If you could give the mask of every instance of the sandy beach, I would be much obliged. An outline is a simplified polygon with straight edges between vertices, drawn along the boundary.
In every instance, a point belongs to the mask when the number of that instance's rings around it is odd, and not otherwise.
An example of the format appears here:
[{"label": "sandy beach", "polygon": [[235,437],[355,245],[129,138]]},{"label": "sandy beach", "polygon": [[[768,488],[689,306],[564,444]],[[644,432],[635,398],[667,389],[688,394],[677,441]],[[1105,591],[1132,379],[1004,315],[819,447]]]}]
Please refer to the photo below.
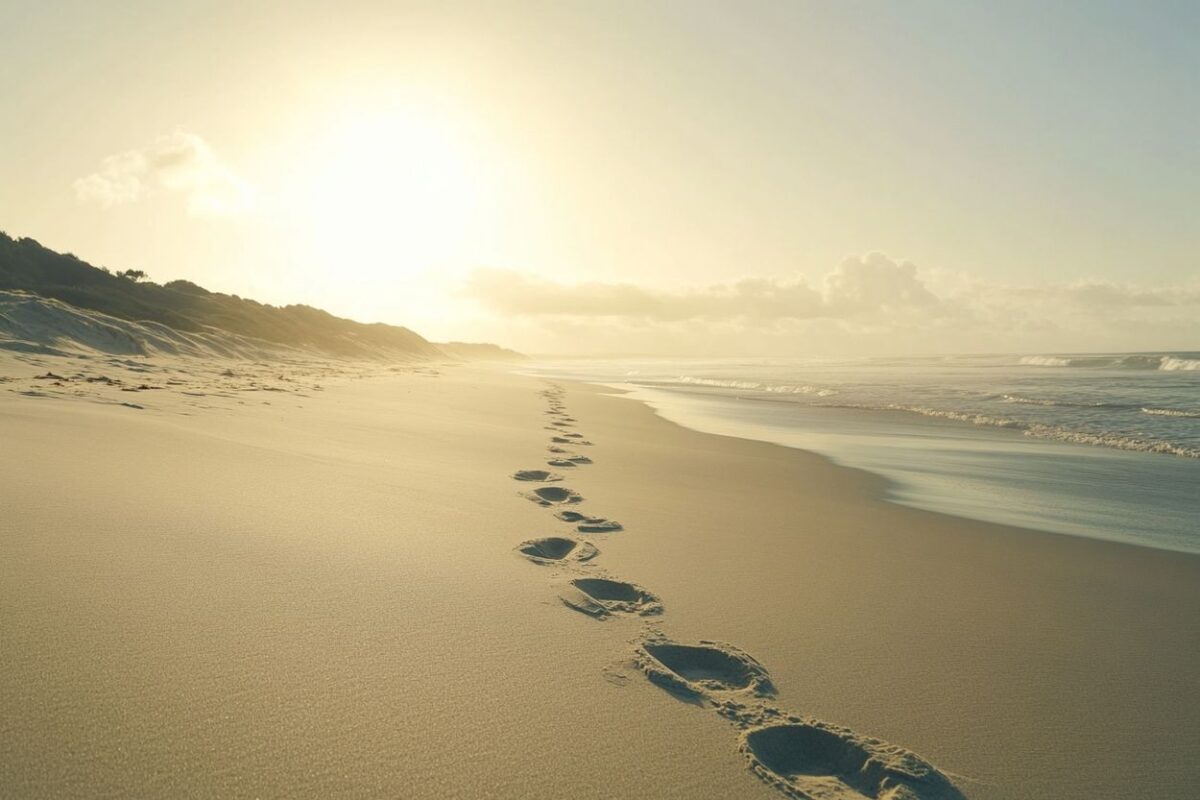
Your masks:
[{"label": "sandy beach", "polygon": [[[826,788],[836,796],[1017,798],[1188,798],[1200,778],[1200,698],[1193,663],[1200,650],[1200,558],[967,521],[884,503],[876,479],[797,450],[691,432],[608,390],[459,365],[342,376],[315,390],[229,392],[198,408],[196,386],[137,395],[137,409],[104,398],[97,383],[72,395],[25,396],[33,367],[7,362],[0,412],[5,507],[0,537],[0,780],[6,797],[774,797]],[[817,763],[796,761],[797,742],[824,753]],[[905,782],[901,761],[914,773],[912,795],[888,793]],[[885,766],[852,774],[855,753]],[[203,371],[183,360],[170,369]]]}]

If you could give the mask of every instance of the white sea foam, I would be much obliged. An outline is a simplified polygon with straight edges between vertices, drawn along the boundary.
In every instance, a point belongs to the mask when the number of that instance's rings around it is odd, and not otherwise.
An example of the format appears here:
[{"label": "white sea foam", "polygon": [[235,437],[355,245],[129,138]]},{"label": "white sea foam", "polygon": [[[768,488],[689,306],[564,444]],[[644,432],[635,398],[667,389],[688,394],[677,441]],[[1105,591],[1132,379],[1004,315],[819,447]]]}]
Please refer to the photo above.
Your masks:
[{"label": "white sea foam", "polygon": [[1164,356],[1159,367],[1160,370],[1175,371],[1200,371],[1200,359],[1188,359],[1169,356]]},{"label": "white sea foam", "polygon": [[[824,407],[855,409],[873,411],[901,411],[932,418],[945,419],[980,426],[1019,430],[1026,436],[1087,445],[1134,451],[1165,454],[1200,459],[1200,449],[1173,443],[1111,433],[1090,433],[1057,426],[1028,422],[1005,417],[999,417],[978,413],[939,409],[913,405],[889,404],[876,406],[863,404],[830,404]],[[1171,416],[1195,416],[1200,417],[1200,413],[1180,412]]]},{"label": "white sea foam", "polygon": [[1184,370],[1188,371],[1200,370],[1200,359],[1187,358],[1168,354],[1124,354],[1122,355],[1090,355],[1068,356],[1031,355],[1021,357],[1018,363],[1023,366],[1058,367],[1105,369],[1165,370],[1170,371]]},{"label": "white sea foam", "polygon": [[708,387],[752,390],[756,390],[762,387],[762,383],[745,381],[712,379],[687,376],[682,376],[677,380],[681,383]]},{"label": "white sea foam", "polygon": [[1145,414],[1157,416],[1185,418],[1200,418],[1200,410],[1175,409],[1167,408],[1154,408],[1144,407],[1139,410]]},{"label": "white sea foam", "polygon": [[836,394],[835,390],[823,387],[807,385],[777,384],[732,380],[726,380],[681,376],[677,381],[684,384],[711,387],[770,392],[780,394],[791,394],[812,395],[824,397]]},{"label": "white sea foam", "polygon": [[1017,395],[1003,394],[1002,398],[1004,402],[1017,404],[1045,406],[1049,407],[1066,405],[1068,404],[1053,400],[1030,398]]},{"label": "white sea foam", "polygon": [[1029,427],[1024,431],[1025,435],[1067,442],[1125,450],[1173,455],[1189,458],[1200,459],[1200,449],[1191,448],[1167,442],[1149,440],[1112,434],[1094,434],[1068,430],[1052,426],[1035,425]]},{"label": "white sea foam", "polygon": [[1060,367],[1066,367],[1071,365],[1070,359],[1052,356],[1022,356],[1019,361],[1020,365],[1033,366]]}]

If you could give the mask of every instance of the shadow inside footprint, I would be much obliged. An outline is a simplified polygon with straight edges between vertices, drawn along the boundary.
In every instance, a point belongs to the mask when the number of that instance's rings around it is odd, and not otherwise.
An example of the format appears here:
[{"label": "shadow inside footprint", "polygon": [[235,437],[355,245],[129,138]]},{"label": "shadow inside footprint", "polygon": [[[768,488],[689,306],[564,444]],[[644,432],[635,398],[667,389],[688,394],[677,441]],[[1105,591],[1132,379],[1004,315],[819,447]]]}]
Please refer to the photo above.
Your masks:
[{"label": "shadow inside footprint", "polygon": [[[573,467],[583,465],[592,464],[593,460],[590,457],[578,455],[558,457],[547,462],[549,466],[564,467]],[[566,452],[559,448],[550,448],[551,451],[559,453]]]},{"label": "shadow inside footprint", "polygon": [[562,476],[556,474],[545,470],[520,470],[513,474],[512,478],[519,481],[538,482],[556,482],[562,480]]},{"label": "shadow inside footprint", "polygon": [[834,800],[964,800],[963,796],[940,771],[911,752],[822,723],[797,722],[767,726],[748,731],[743,737],[743,748],[758,775],[790,796],[805,798],[816,797]]},{"label": "shadow inside footprint", "polygon": [[589,520],[581,522],[576,526],[576,530],[582,533],[610,533],[622,531],[623,527],[620,523],[610,520],[593,518]]},{"label": "shadow inside footprint", "polygon": [[518,552],[533,562],[540,564],[554,564],[568,561],[583,562],[595,557],[600,551],[592,544],[562,537],[545,537],[524,542],[517,547]]},{"label": "shadow inside footprint", "polygon": [[593,444],[589,441],[587,441],[580,438],[572,438],[582,435],[578,434],[572,435],[570,433],[563,436],[555,436],[551,437],[550,441],[555,444],[566,444],[590,446]]},{"label": "shadow inside footprint", "polygon": [[593,517],[575,511],[566,510],[556,513],[557,518],[565,522],[576,525],[578,530],[582,533],[604,533],[615,532],[623,530],[623,526],[618,522],[598,517]]},{"label": "shadow inside footprint", "polygon": [[578,493],[564,487],[554,486],[546,486],[534,490],[524,495],[532,501],[545,506],[564,504],[574,504],[582,501],[582,497]]},{"label": "shadow inside footprint", "polygon": [[658,639],[643,643],[638,652],[638,663],[649,679],[666,689],[687,696],[706,695],[711,692],[749,692],[762,696],[773,695],[774,689],[765,668],[749,655],[727,644],[705,641],[692,646]]},{"label": "shadow inside footprint", "polygon": [[570,581],[571,588],[562,594],[561,599],[567,606],[596,618],[602,619],[614,613],[649,615],[661,613],[662,605],[656,596],[642,588],[630,583],[601,578],[580,578]]}]

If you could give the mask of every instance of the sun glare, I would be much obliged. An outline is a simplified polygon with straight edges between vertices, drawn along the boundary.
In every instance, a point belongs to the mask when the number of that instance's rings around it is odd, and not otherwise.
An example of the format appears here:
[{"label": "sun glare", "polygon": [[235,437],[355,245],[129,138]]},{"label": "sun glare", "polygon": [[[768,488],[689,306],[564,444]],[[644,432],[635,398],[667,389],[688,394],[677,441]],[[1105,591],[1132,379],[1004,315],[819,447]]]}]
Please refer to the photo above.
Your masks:
[{"label": "sun glare", "polygon": [[406,273],[463,262],[483,235],[492,180],[488,165],[462,132],[444,120],[406,110],[364,114],[334,127],[320,147],[307,189],[305,223],[323,260],[332,266],[349,257],[357,260],[354,271]]}]

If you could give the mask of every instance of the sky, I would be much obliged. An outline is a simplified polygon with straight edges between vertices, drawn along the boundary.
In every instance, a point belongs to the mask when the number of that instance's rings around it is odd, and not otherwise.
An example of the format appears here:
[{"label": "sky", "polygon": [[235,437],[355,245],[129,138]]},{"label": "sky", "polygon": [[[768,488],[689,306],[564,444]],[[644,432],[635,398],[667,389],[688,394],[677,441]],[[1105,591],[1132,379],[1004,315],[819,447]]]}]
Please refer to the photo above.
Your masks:
[{"label": "sky", "polygon": [[793,355],[1200,349],[1200,47],[1200,4],[1189,2],[669,2],[613,0],[542,2],[95,2],[0,0],[0,229],[115,269],[142,269],[158,283],[178,278],[273,304],[306,303],[357,319],[407,325],[431,339],[490,340],[534,354]]}]

